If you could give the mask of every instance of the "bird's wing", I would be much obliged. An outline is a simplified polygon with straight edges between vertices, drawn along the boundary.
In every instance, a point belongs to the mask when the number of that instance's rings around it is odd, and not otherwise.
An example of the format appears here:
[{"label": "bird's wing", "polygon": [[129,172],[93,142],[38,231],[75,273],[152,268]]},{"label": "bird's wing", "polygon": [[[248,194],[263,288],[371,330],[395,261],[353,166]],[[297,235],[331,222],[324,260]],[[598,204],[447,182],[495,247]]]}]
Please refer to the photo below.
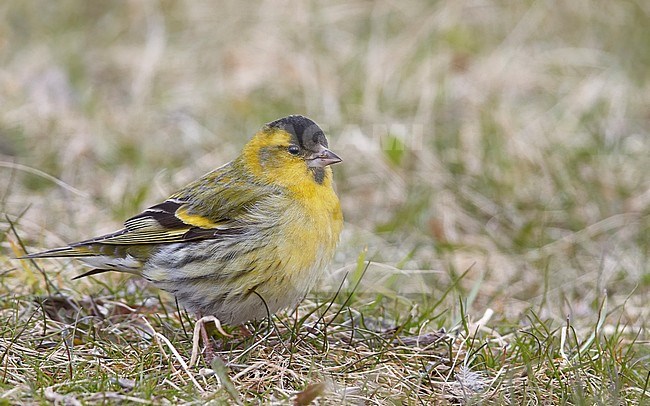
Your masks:
[{"label": "bird's wing", "polygon": [[[223,237],[244,232],[250,221],[248,214],[252,208],[262,201],[268,200],[271,191],[257,185],[241,181],[233,182],[228,173],[223,174],[215,171],[189,185],[163,202],[148,208],[141,213],[127,220],[123,229],[113,233],[74,243],[69,246],[29,255],[24,258],[65,257],[73,257],[105,255],[109,246],[139,246],[151,244],[171,243]],[[207,188],[210,193],[201,193]]]},{"label": "bird's wing", "polygon": [[[217,222],[198,214],[191,214],[188,203],[175,199],[169,199],[147,209],[126,221],[124,228],[118,231],[86,240],[73,243],[68,246],[28,255],[22,258],[73,257],[104,256],[109,252],[115,255],[120,250],[119,245],[124,247],[142,245],[181,242],[202,239],[213,238],[230,233],[235,232],[237,228],[237,222],[232,219],[224,217],[221,221]],[[109,249],[108,246],[114,246],[116,249]]]},{"label": "bird's wing", "polygon": [[198,214],[192,214],[191,206],[186,202],[172,198],[145,210],[141,213],[127,220],[124,229],[117,232],[72,244],[71,246],[85,246],[95,244],[125,245],[153,244],[178,242],[216,237],[219,232],[223,232],[234,227],[233,220],[224,216],[219,222]]},{"label": "bird's wing", "polygon": [[127,220],[124,229],[114,233],[74,244],[71,246],[82,246],[92,244],[129,245],[152,244],[181,242],[204,239],[217,238],[241,232],[251,222],[247,215],[259,202],[269,199],[269,191],[255,185],[240,183],[229,183],[224,186],[221,182],[211,181],[209,194],[197,196],[197,188],[204,187],[206,182],[199,182],[191,185],[185,190]]}]

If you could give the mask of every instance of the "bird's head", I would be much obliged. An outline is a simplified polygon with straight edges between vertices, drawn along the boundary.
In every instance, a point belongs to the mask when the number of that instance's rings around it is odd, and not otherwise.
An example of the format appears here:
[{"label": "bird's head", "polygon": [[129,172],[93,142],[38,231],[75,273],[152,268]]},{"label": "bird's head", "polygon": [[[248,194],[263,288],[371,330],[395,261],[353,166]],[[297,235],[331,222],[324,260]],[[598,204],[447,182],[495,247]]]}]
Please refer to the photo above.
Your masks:
[{"label": "bird's head", "polygon": [[328,166],[342,161],[339,157],[328,149],[328,141],[322,129],[313,121],[303,116],[297,115],[291,115],[267,124],[260,129],[244,148],[243,155],[244,160],[255,176],[260,176],[269,182],[288,187],[296,187],[307,182],[315,182],[318,186],[331,181],[331,170]]}]

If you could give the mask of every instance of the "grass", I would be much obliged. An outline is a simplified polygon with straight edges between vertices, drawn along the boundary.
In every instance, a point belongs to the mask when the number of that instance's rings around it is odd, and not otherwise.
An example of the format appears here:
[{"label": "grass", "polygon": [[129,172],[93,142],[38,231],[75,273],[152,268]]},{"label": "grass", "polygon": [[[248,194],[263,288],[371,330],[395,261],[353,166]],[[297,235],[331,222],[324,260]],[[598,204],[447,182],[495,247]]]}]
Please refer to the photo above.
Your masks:
[{"label": "grass", "polygon": [[[0,213],[0,404],[33,403],[99,404],[121,402],[139,404],[267,403],[468,404],[650,404],[648,331],[650,288],[650,87],[649,8],[642,2],[417,2],[261,3],[252,10],[236,2],[132,2],[124,5],[67,1],[5,2],[0,11]],[[223,364],[188,366],[193,319],[177,309],[172,298],[136,279],[115,274],[72,281],[84,268],[76,262],[44,259],[35,263],[11,259],[22,252],[49,248],[117,229],[122,221],[211,169],[233,158],[247,139],[263,123],[294,112],[309,115],[327,130],[332,148],[345,159],[334,170],[347,224],[336,257],[320,284],[298,308],[247,326],[251,337],[227,326],[232,340],[214,333],[223,346]]]}]

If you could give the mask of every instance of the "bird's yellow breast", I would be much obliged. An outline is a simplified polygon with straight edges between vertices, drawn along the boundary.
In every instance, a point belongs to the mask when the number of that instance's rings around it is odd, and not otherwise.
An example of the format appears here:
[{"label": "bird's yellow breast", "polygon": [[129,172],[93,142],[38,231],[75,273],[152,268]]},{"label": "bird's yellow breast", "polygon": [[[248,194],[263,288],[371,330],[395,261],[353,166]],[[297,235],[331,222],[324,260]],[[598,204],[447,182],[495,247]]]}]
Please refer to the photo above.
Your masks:
[{"label": "bird's yellow breast", "polygon": [[325,256],[331,256],[339,238],[343,222],[343,218],[339,201],[332,188],[330,179],[329,176],[321,186],[311,181],[312,185],[293,191],[296,204],[296,218],[292,221],[287,221],[285,233],[290,246],[298,253],[303,249],[309,252],[302,252],[300,256],[311,258],[317,258],[320,250]]},{"label": "bird's yellow breast", "polygon": [[282,286],[304,294],[313,284],[332,257],[343,225],[343,218],[338,198],[334,192],[331,168],[325,166],[322,182],[317,182],[313,173],[304,160],[289,155],[284,148],[274,148],[269,146],[288,145],[290,136],[282,130],[268,133],[259,133],[245,146],[242,156],[246,167],[255,178],[266,184],[273,185],[285,191],[285,198],[290,200],[282,214],[283,220],[277,230],[281,237],[282,245],[275,247],[277,260],[282,262],[282,272],[277,273],[266,287]]},{"label": "bird's yellow breast", "polygon": [[288,218],[281,231],[284,243],[278,249],[277,255],[284,260],[283,273],[276,274],[269,286],[279,286],[289,295],[297,295],[289,301],[294,303],[302,297],[314,284],[332,258],[342,229],[343,219],[338,199],[331,189],[315,190],[311,195],[305,195],[299,200],[300,204],[285,214]]}]

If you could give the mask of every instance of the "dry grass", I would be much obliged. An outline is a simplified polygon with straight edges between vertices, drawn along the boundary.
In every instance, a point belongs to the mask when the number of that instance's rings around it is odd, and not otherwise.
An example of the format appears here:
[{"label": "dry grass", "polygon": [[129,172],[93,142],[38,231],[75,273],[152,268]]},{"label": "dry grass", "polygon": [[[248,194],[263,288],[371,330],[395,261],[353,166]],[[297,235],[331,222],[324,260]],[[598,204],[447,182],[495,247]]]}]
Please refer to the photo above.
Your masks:
[{"label": "dry grass", "polygon": [[[314,397],[321,403],[647,404],[650,279],[650,47],[650,9],[643,1],[611,2],[370,2],[310,3],[265,1],[250,9],[237,2],[132,2],[116,4],[69,1],[3,2],[0,11],[0,209],[0,403],[154,403],[287,402]],[[33,263],[11,260],[24,243],[28,250],[48,248],[116,229],[121,221],[203,173],[233,158],[251,133],[263,123],[294,112],[309,115],[327,129],[333,149],[345,159],[335,170],[347,228],[330,273],[296,312],[248,326],[254,336],[223,340],[225,364],[183,369],[189,357],[191,320],[178,314],[170,298],[140,282],[117,275],[71,282],[81,269],[78,263],[52,260]]]}]

